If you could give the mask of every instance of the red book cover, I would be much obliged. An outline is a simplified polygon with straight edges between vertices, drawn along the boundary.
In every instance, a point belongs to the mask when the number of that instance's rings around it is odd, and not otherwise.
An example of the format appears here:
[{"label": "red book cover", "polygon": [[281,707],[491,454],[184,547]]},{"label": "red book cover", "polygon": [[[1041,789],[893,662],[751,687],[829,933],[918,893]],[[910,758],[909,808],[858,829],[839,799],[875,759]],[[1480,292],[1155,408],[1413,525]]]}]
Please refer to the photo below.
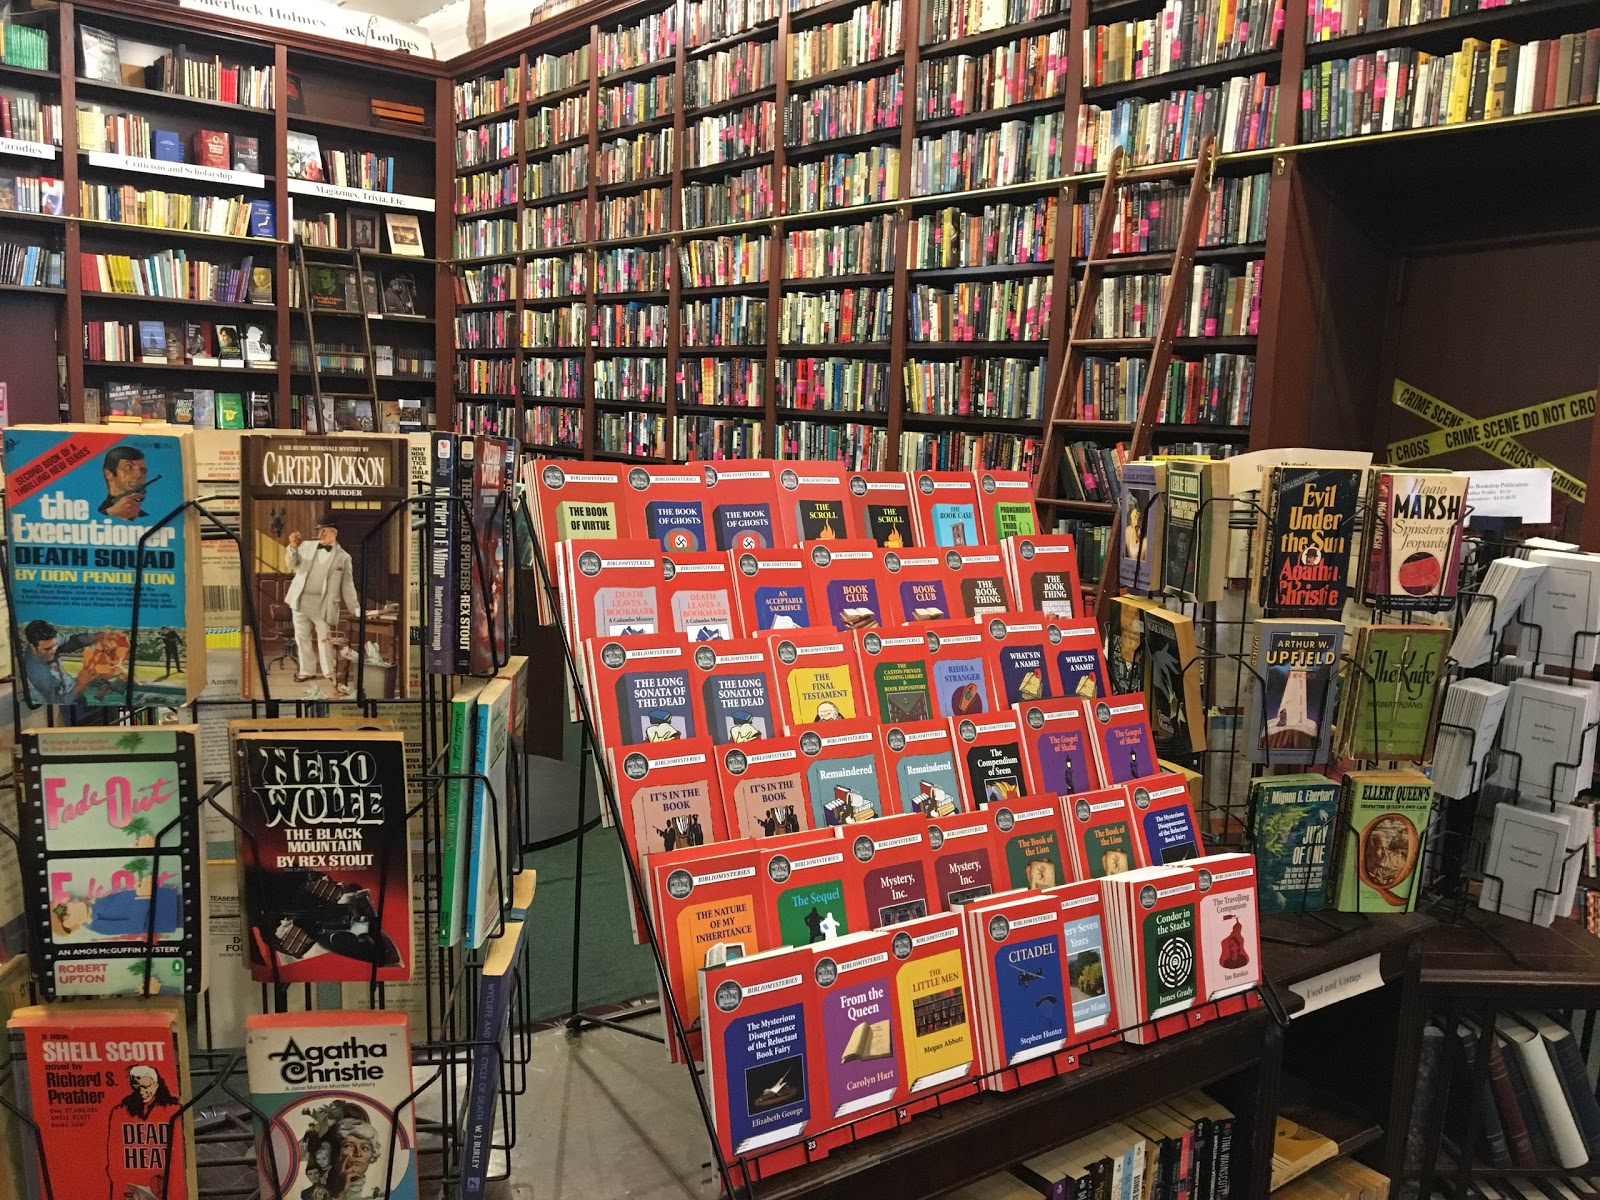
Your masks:
[{"label": "red book cover", "polygon": [[767,638],[736,638],[701,643],[693,647],[689,659],[691,683],[706,719],[706,732],[716,745],[738,744],[782,734],[784,729]]},{"label": "red book cover", "polygon": [[762,838],[805,831],[813,828],[804,789],[803,764],[793,736],[785,735],[718,748],[716,759],[719,787],[725,810],[725,819],[731,835],[749,838]]},{"label": "red book cover", "polygon": [[853,472],[846,476],[846,489],[854,518],[851,536],[869,537],[879,546],[886,549],[903,549],[917,545],[915,526],[915,510],[908,478],[903,472]]},{"label": "red book cover", "polygon": [[664,621],[659,595],[663,580],[663,568],[659,548],[651,541],[630,540],[576,540],[563,543],[560,551],[567,564],[559,579],[562,606],[569,618],[569,630],[575,644],[593,638],[659,633],[669,627]]},{"label": "red book cover", "polygon": [[556,543],[571,538],[597,539],[633,536],[625,521],[623,508],[625,496],[623,476],[626,469],[620,465],[563,461],[535,461],[528,472],[533,484],[534,514],[545,561],[553,574]]},{"label": "red book cover", "polygon": [[1020,608],[1041,612],[1060,623],[1087,616],[1083,603],[1076,543],[1071,534],[1007,537],[1001,545],[1014,595]]},{"label": "red book cover", "polygon": [[1003,864],[997,871],[993,858],[992,813],[979,810],[934,819],[929,822],[929,845],[935,889],[942,907],[950,909],[993,894],[1004,880]]},{"label": "red book cover", "polygon": [[603,750],[610,752],[634,744],[693,738],[705,734],[705,718],[689,676],[691,646],[676,632],[594,639],[584,643],[584,662],[590,681],[590,704]]},{"label": "red book cover", "polygon": [[880,550],[880,563],[888,591],[885,601],[891,623],[913,624],[927,621],[951,619],[960,615],[960,599],[953,594],[954,583],[944,561],[944,552],[935,546],[928,549]]},{"label": "red book cover", "polygon": [[1137,694],[1105,697],[1085,705],[1090,721],[1091,739],[1102,780],[1108,785],[1127,782],[1156,773],[1159,768],[1155,758],[1154,743],[1144,697]]},{"label": "red book cover", "polygon": [[980,470],[973,472],[975,476],[981,539],[985,542],[998,545],[1004,539],[1015,536],[1035,536],[1042,530],[1034,503],[1034,485],[1030,473],[1025,471]]},{"label": "red book cover", "polygon": [[625,819],[629,845],[643,882],[649,876],[643,865],[652,855],[729,840],[729,835],[714,766],[714,749],[709,740],[702,738],[664,743],[647,743],[625,750],[613,773],[619,808]]},{"label": "red book cover", "polygon": [[844,469],[836,464],[817,462],[785,464],[777,475],[777,491],[782,544],[796,546],[815,541],[831,542],[851,539],[859,536],[851,516]]},{"label": "red book cover", "polygon": [[930,665],[924,636],[912,626],[858,631],[852,635],[857,652],[862,680],[870,696],[874,713],[884,722],[926,721],[933,717],[934,711]]},{"label": "red book cover", "polygon": [[[63,1198],[136,1197],[187,1200],[197,1196],[192,1155],[192,1114],[180,1111],[190,1093],[181,1012],[159,1002],[137,1007],[36,1006],[20,1008],[8,1021],[19,1100],[38,1129],[24,1132],[19,1141],[33,1195]],[[48,1170],[48,1191],[43,1185],[42,1170]]]},{"label": "red book cover", "polygon": [[1050,670],[1049,681],[1052,696],[1087,698],[1104,697],[1111,691],[1099,628],[1091,618],[1073,621],[1053,623],[1053,628],[1046,631],[1052,647],[1048,662]]},{"label": "red book cover", "polygon": [[1005,563],[998,545],[945,548],[943,557],[948,580],[949,597],[955,609],[952,616],[973,619],[1020,609],[1011,593]]},{"label": "red book cover", "polygon": [[927,623],[921,626],[927,645],[937,715],[941,717],[962,717],[989,712],[1002,707],[990,667],[985,642],[987,635],[979,625],[962,619]]},{"label": "red book cover", "polygon": [[781,631],[768,634],[785,725],[792,730],[812,723],[872,716],[871,697],[863,687],[854,644],[848,635],[827,627],[814,629]]},{"label": "red book cover", "polygon": [[193,136],[193,147],[196,164],[226,170],[231,169],[229,134],[223,131],[209,130],[197,130]]},{"label": "red book cover", "polygon": [[855,869],[847,843],[830,830],[814,830],[760,840],[758,844],[758,872],[762,888],[762,931],[769,945],[797,947],[831,940],[866,929],[865,914],[855,882]]},{"label": "red book cover", "polygon": [[1017,706],[1022,732],[1024,769],[1030,792],[1054,792],[1068,796],[1100,786],[1097,765],[1089,740],[1088,718],[1079,699],[1049,699]]},{"label": "red book cover", "polygon": [[1126,784],[1134,825],[1136,858],[1139,866],[1158,866],[1200,857],[1203,849],[1185,777],[1175,772],[1161,772],[1147,778],[1137,778]]},{"label": "red book cover", "polygon": [[1004,709],[972,716],[950,718],[964,805],[971,809],[1012,804],[1028,793],[1022,765],[1021,724],[1014,709]]},{"label": "red book cover", "polygon": [[896,1119],[892,1110],[901,1095],[902,1083],[896,1045],[890,933],[869,931],[837,941],[812,945],[810,953],[815,1002],[810,1006],[812,1058],[821,1066],[815,1093],[823,1127],[844,1126],[820,1136],[824,1149],[893,1127]]},{"label": "red book cover", "polygon": [[869,927],[877,929],[917,919],[940,910],[938,895],[933,886],[927,820],[918,814],[895,814],[845,832],[843,838],[860,869],[859,883]]},{"label": "red book cover", "polygon": [[946,817],[961,811],[961,787],[955,759],[954,742],[947,720],[932,719],[918,722],[886,722],[878,728],[889,797],[885,802],[889,812],[915,813],[925,818]]},{"label": "red book cover", "polygon": [[[760,892],[755,845],[740,839],[723,844],[653,855],[649,861],[651,905],[667,968],[669,986],[688,1035],[692,1055],[701,1056],[700,1015],[697,975],[701,968],[750,957],[763,949],[759,933]],[[672,1061],[680,1061],[676,1038],[668,1037]]]},{"label": "red book cover", "polygon": [[1246,853],[1221,853],[1199,858],[1185,865],[1196,868],[1199,898],[1199,949],[1203,984],[1202,999],[1212,1001],[1258,987],[1261,977],[1261,953],[1255,864],[1253,855]]},{"label": "red book cover", "polygon": [[750,637],[768,630],[801,629],[828,624],[827,613],[812,593],[810,565],[806,554],[797,548],[743,550],[729,555],[735,599],[741,627]]},{"label": "red book cover", "polygon": [[707,491],[705,502],[708,506],[708,526],[713,548],[725,551],[749,550],[776,547],[784,535],[779,515],[774,464],[768,460],[752,460],[725,467],[704,465],[702,469]]},{"label": "red book cover", "polygon": [[663,601],[663,624],[688,638],[693,643],[741,637],[743,629],[734,598],[732,567],[726,555],[715,551],[667,551],[662,554],[663,583],[659,591]]},{"label": "red book cover", "polygon": [[918,546],[977,546],[981,540],[977,515],[977,494],[975,478],[969,471],[915,471],[908,475],[914,505]]},{"label": "red book cover", "polygon": [[1067,849],[1061,798],[1052,793],[1030,795],[991,809],[997,869],[1002,870],[1007,889],[1041,890],[1055,887],[1074,878],[1073,869]]},{"label": "red book cover", "polygon": [[1125,786],[1119,785],[1067,796],[1064,809],[1074,876],[1079,880],[1103,878],[1133,869],[1136,865],[1135,834]]},{"label": "red book cover", "polygon": [[1116,990],[1117,1020],[1126,1041],[1144,1045],[1156,1040],[1159,1031],[1150,1023],[1191,1009],[1203,992],[1203,971],[1198,952],[1198,875],[1192,864],[1138,869],[1105,879],[1100,884],[1109,926],[1108,951],[1115,970],[1135,986]]},{"label": "red book cover", "polygon": [[1016,705],[1045,698],[1052,695],[1047,661],[1052,647],[1048,633],[1051,623],[1043,614],[1022,612],[989,616],[979,622],[988,635],[985,644],[999,700],[1008,705]]},{"label": "red book cover", "polygon": [[811,573],[812,591],[829,623],[841,631],[865,630],[896,623],[886,608],[887,580],[879,565],[879,549],[871,541],[857,540],[806,544],[805,550]]},{"label": "red book cover", "polygon": [[934,914],[890,931],[890,952],[893,960],[897,1050],[906,1107],[913,1113],[935,1106],[937,1100],[916,1098],[941,1093],[940,1099],[951,1100],[954,1085],[982,1071],[970,985],[966,972],[964,931],[960,911]]},{"label": "red book cover", "polygon": [[636,465],[626,469],[625,486],[620,497],[625,521],[633,536],[655,540],[664,552],[695,552],[716,549],[708,539],[707,503],[708,497],[704,472],[697,465]]},{"label": "red book cover", "polygon": [[794,739],[804,765],[804,787],[813,828],[853,825],[873,820],[884,815],[887,790],[878,755],[878,725],[873,719],[860,719],[817,723],[798,731]]},{"label": "red book cover", "polygon": [[1106,960],[1104,908],[1099,886],[1093,879],[1063,884],[1054,890],[1059,902],[1062,921],[1067,980],[1071,997],[1071,1042],[1079,1044],[1111,1028],[1113,1010],[1109,965]]}]

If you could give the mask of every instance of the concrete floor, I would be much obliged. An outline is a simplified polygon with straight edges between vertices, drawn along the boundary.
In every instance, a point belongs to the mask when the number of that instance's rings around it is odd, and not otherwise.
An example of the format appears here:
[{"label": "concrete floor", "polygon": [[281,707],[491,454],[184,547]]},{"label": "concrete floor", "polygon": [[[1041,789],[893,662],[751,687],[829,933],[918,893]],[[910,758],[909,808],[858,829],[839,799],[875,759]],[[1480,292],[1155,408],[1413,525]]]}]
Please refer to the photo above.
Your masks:
[{"label": "concrete floor", "polygon": [[[719,1191],[705,1133],[685,1067],[670,1063],[663,1045],[604,1028],[591,1028],[576,1038],[560,1027],[535,1034],[528,1089],[518,1102],[518,1145],[512,1150],[509,1184],[517,1200],[715,1200]],[[633,1023],[640,1028],[662,1033],[662,1020],[654,1015]]]}]

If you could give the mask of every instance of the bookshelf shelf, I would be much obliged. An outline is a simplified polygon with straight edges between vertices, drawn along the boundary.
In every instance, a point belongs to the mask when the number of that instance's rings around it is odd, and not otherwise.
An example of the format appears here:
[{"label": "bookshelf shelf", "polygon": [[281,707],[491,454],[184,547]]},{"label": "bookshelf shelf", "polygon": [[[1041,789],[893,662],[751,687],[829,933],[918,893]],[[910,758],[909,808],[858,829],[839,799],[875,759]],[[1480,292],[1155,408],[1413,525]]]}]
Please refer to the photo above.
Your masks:
[{"label": "bookshelf shelf", "polygon": [[687,122],[776,98],[776,84],[768,86],[744,92],[730,98],[703,106],[685,107],[685,117]]},{"label": "bookshelf shelf", "polygon": [[24,139],[5,137],[0,139],[0,155],[52,161],[60,156],[60,148],[52,143],[40,142]]},{"label": "bookshelf shelf", "polygon": [[766,343],[756,345],[736,346],[721,345],[711,346],[694,346],[684,345],[679,348],[679,359],[698,357],[758,357],[766,359]]},{"label": "bookshelf shelf", "polygon": [[719,296],[747,294],[765,294],[770,286],[764,281],[702,286],[684,286],[679,289],[679,298],[699,298]]},{"label": "bookshelf shelf", "polygon": [[582,457],[584,452],[581,448],[566,447],[534,443],[527,443],[525,449],[538,454],[571,457]]},{"label": "bookshelf shelf", "polygon": [[67,289],[63,287],[57,287],[38,285],[10,284],[0,284],[0,291],[12,293],[21,293],[47,295],[62,295],[66,294]]},{"label": "bookshelf shelf", "polygon": [[[554,347],[540,347],[524,346],[519,349],[525,357],[584,357],[588,347],[578,346]],[[508,348],[501,350],[480,351],[476,350],[462,350],[462,354],[478,357],[489,355],[511,355],[517,353],[517,348]]]},{"label": "bookshelf shelf", "polygon": [[598,85],[602,88],[620,83],[645,78],[673,70],[675,58],[666,57],[626,69],[598,76]]},{"label": "bookshelf shelf", "polygon": [[912,355],[925,352],[934,353],[980,354],[1014,356],[1046,353],[1049,345],[1043,341],[980,340],[966,341],[922,341],[911,339],[907,343],[907,354]]},{"label": "bookshelf shelf", "polygon": [[456,346],[456,354],[476,358],[509,357],[516,355],[518,351],[515,347],[497,347],[493,348],[479,347],[468,347]]},{"label": "bookshelf shelf", "polygon": [[812,290],[831,289],[863,285],[884,284],[892,284],[894,280],[893,273],[861,273],[811,277],[789,277],[782,280],[780,285],[783,289]]},{"label": "bookshelf shelf", "polygon": [[[560,306],[581,303],[587,298],[585,293],[556,297],[525,297],[520,301],[524,307]],[[457,310],[477,308],[492,308],[513,305],[517,301],[505,301],[482,305],[456,305]]]},{"label": "bookshelf shelf", "polygon": [[621,400],[601,398],[597,397],[595,403],[597,407],[611,409],[644,411],[662,413],[666,412],[666,406],[664,402],[652,402]]},{"label": "bookshelf shelf", "polygon": [[670,297],[670,291],[660,290],[656,291],[634,291],[614,292],[598,291],[594,293],[594,298],[597,303],[617,303],[629,301],[667,301]]},{"label": "bookshelf shelf", "polygon": [[593,452],[593,456],[596,460],[629,463],[665,464],[671,460],[651,455],[638,454],[622,451],[610,451],[596,448]]},{"label": "bookshelf shelf", "polygon": [[363,138],[370,137],[382,140],[424,143],[432,144],[437,140],[431,132],[405,130],[324,116],[290,113],[288,119],[291,129],[315,133],[326,132],[341,136],[358,135]]},{"label": "bookshelf shelf", "polygon": [[432,213],[436,210],[436,200],[431,197],[350,187],[315,181],[292,178],[285,183],[290,194],[311,196],[321,199]]},{"label": "bookshelf shelf", "polygon": [[523,393],[522,398],[530,402],[550,406],[583,408],[584,400],[567,397],[560,397],[544,396],[533,394]]},{"label": "bookshelf shelf", "polygon": [[[664,346],[624,346],[610,347],[596,345],[594,349],[597,358],[618,357],[667,357],[670,348]],[[639,407],[649,407],[646,403],[641,402]],[[582,355],[582,349],[575,352]]]},{"label": "bookshelf shelf", "polygon": [[473,392],[457,391],[455,395],[458,402],[514,402],[519,398],[515,395],[508,393],[484,392]]},{"label": "bookshelf shelf", "polygon": [[1013,432],[1020,429],[1035,432],[1042,429],[1043,421],[1038,418],[991,416],[975,414],[931,414],[908,411],[901,413],[903,423],[929,424],[955,428],[991,429],[1001,432]]},{"label": "bookshelf shelf", "polygon": [[847,422],[856,421],[876,423],[889,421],[889,414],[884,412],[823,409],[793,408],[779,407],[776,412],[780,419],[819,419],[843,421]]},{"label": "bookshelf shelf", "polygon": [[765,21],[740,32],[714,41],[686,47],[685,53],[687,58],[694,58],[728,49],[745,42],[776,34],[778,26],[777,21]]},{"label": "bookshelf shelf", "polygon": [[73,83],[80,99],[87,98],[92,102],[99,97],[132,105],[171,106],[181,109],[210,109],[227,111],[230,120],[240,117],[271,123],[275,114],[272,109],[265,109],[218,100],[189,96],[179,93],[112,83],[78,76]]},{"label": "bookshelf shelf", "polygon": [[1047,499],[1039,496],[1035,503],[1041,507],[1047,507],[1063,513],[1097,516],[1108,516],[1115,512],[1116,506],[1110,503],[1061,499]]},{"label": "bookshelf shelf", "polygon": [[813,24],[836,19],[843,14],[847,14],[860,5],[864,0],[823,0],[825,2],[797,8],[791,7],[788,16],[790,30],[804,28]]},{"label": "bookshelf shelf", "polygon": [[178,178],[191,182],[233,187],[262,188],[273,182],[273,177],[257,172],[241,171],[95,151],[86,151],[81,154],[86,165],[93,168]]},{"label": "bookshelf shelf", "polygon": [[662,244],[683,237],[683,231],[664,231],[655,233],[599,240],[585,244],[590,248],[598,250],[620,247]]},{"label": "bookshelf shelf", "polygon": [[829,356],[858,353],[865,354],[877,354],[888,353],[894,345],[890,342],[836,342],[832,343],[784,343],[779,346],[779,353],[786,357]]},{"label": "bookshelf shelf", "polygon": [[999,200],[1017,196],[1034,196],[1059,190],[1066,184],[1062,177],[1027,181],[994,187],[969,189],[949,192],[918,194],[909,197],[901,202],[912,208],[941,207],[953,204],[990,200]]},{"label": "bookshelf shelf", "polygon": [[456,167],[454,173],[457,178],[463,177],[511,164],[517,161],[517,155],[509,155],[468,166]]},{"label": "bookshelf shelf", "polygon": [[[529,93],[527,97],[528,108],[549,106],[569,98],[586,94],[589,90],[590,83],[586,80],[563,88],[540,94]],[[602,86],[607,80],[602,80]]]},{"label": "bookshelf shelf", "polygon": [[277,376],[277,366],[241,366],[231,367],[198,365],[186,363],[149,363],[138,361],[111,361],[83,359],[84,369],[119,371],[130,370],[140,371],[202,373],[218,375],[264,377]]},{"label": "bookshelf shelf", "polygon": [[917,121],[918,135],[946,132],[950,130],[971,128],[1011,120],[1025,120],[1059,110],[1063,107],[1064,99],[1061,95],[1038,100],[1030,101],[997,108],[984,109],[971,113]]},{"label": "bookshelf shelf", "polygon": [[1277,71],[1281,58],[1280,52],[1274,50],[1166,72],[1138,79],[1084,88],[1084,102],[1099,105],[1111,104],[1126,97],[1164,95],[1174,90],[1218,82],[1235,76]]},{"label": "bookshelf shelf", "polygon": [[517,202],[487,208],[469,211],[454,211],[453,215],[456,220],[465,220],[482,219],[516,212],[520,206]]},{"label": "bookshelf shelf", "polygon": [[1070,13],[1064,9],[1054,15],[971,34],[961,38],[928,43],[920,47],[919,58],[924,61],[966,53],[989,46],[1056,30],[1067,25]]},{"label": "bookshelf shelf", "polygon": [[691,181],[736,174],[749,168],[766,166],[772,163],[775,156],[771,151],[761,154],[692,167],[685,165],[681,170],[681,179]]},{"label": "bookshelf shelf", "polygon": [[460,129],[469,129],[503,120],[517,117],[519,112],[519,105],[513,105],[475,116],[455,119],[455,126]]},{"label": "bookshelf shelf", "polygon": [[[555,193],[546,196],[528,197],[524,202],[524,207],[530,210],[536,210],[540,208],[585,198],[588,194],[588,187]],[[516,208],[514,204],[506,207]]]},{"label": "bookshelf shelf", "polygon": [[907,273],[913,282],[956,282],[975,279],[1003,279],[1029,275],[1048,274],[1053,271],[1055,265],[1051,261],[1008,264],[935,268],[910,268]]},{"label": "bookshelf shelf", "polygon": [[[364,250],[361,252],[363,260],[376,260],[428,266],[437,265],[439,260],[429,257]],[[308,258],[315,257],[331,258],[348,265],[354,265],[353,250],[339,247],[323,247],[306,245],[303,249]]]},{"label": "bookshelf shelf", "polygon": [[675,411],[681,414],[712,415],[725,415],[735,419],[741,416],[749,416],[758,417],[765,414],[765,406],[733,404],[720,405],[688,404],[680,401],[676,405]]},{"label": "bookshelf shelf", "polygon": [[[527,156],[528,161],[533,162],[539,161],[548,156],[588,144],[589,140],[588,134],[584,134],[562,141],[529,149]],[[502,162],[515,161],[515,155],[510,158],[496,161]]]},{"label": "bookshelf shelf", "polygon": [[599,126],[598,133],[601,141],[615,140],[620,137],[629,137],[669,127],[674,124],[675,118],[672,113],[640,121],[618,126]]},{"label": "bookshelf shelf", "polygon": [[623,194],[634,191],[641,191],[669,186],[673,181],[671,173],[637,178],[622,182],[596,185],[596,193],[602,196]]},{"label": "bookshelf shelf", "polygon": [[84,301],[111,302],[125,302],[180,305],[187,307],[204,307],[271,314],[276,312],[277,305],[204,299],[132,294],[84,290],[83,297]]},{"label": "bookshelf shelf", "polygon": [[800,144],[786,145],[787,154],[790,159],[803,158],[849,150],[880,144],[899,143],[901,126],[894,125],[854,134]]},{"label": "bookshelf shelf", "polygon": [[232,243],[236,245],[267,246],[287,245],[288,243],[278,239],[214,233],[118,222],[79,217],[67,218],[86,230],[116,232],[132,236],[153,237],[165,239],[195,240]]},{"label": "bookshelf shelf", "polygon": [[[1197,438],[1212,438],[1216,440],[1230,440],[1249,437],[1249,427],[1198,423],[1157,423],[1153,427],[1157,436],[1192,435]],[[1059,427],[1067,430],[1071,433],[1087,436],[1124,437],[1132,431],[1134,425],[1130,421],[1066,419],[1054,423]]]},{"label": "bookshelf shelf", "polygon": [[904,52],[878,58],[857,65],[800,79],[789,79],[789,92],[807,91],[827,84],[850,81],[892,72],[895,68],[904,65]]},{"label": "bookshelf shelf", "polygon": [[1311,64],[1335,58],[1350,57],[1393,46],[1458,49],[1462,38],[1470,36],[1484,38],[1503,36],[1515,37],[1524,29],[1556,28],[1561,17],[1579,15],[1590,24],[1597,13],[1593,0],[1530,0],[1526,2],[1490,7],[1424,22],[1395,26],[1305,43],[1305,61]]},{"label": "bookshelf shelf", "polygon": [[59,82],[60,74],[56,71],[25,67],[6,63],[0,63],[0,79],[12,78],[40,85]]}]

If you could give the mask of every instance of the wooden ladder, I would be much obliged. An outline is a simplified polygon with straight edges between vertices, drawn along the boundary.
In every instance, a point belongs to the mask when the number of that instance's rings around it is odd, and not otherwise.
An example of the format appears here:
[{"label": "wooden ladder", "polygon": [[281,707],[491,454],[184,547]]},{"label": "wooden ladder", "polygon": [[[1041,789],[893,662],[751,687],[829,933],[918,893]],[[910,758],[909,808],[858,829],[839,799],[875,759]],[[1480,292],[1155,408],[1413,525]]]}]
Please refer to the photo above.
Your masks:
[{"label": "wooden ladder", "polygon": [[[1053,529],[1056,511],[1083,506],[1083,502],[1067,498],[1062,478],[1066,442],[1072,434],[1117,422],[1086,422],[1072,415],[1078,404],[1087,357],[1149,353],[1149,368],[1126,446],[1129,461],[1147,455],[1165,393],[1173,340],[1186,302],[1208,202],[1215,156],[1214,139],[1207,137],[1194,164],[1123,170],[1123,150],[1113,150],[1096,213],[1085,271],[1070,329],[1067,358],[1057,382],[1044,430],[1045,440],[1037,484],[1038,504],[1048,515],[1047,525]],[[1109,254],[1119,187],[1180,177],[1191,176],[1175,250],[1113,257]],[[1109,267],[1120,273],[1165,265],[1170,257],[1170,268],[1161,292],[1160,311],[1153,336],[1140,338],[1094,338],[1092,333],[1101,287]],[[1104,630],[1117,577],[1121,506],[1116,487],[1112,503],[1095,508],[1096,513],[1109,509],[1110,531],[1094,604],[1095,619]]]},{"label": "wooden ladder", "polygon": [[309,371],[312,384],[312,395],[308,401],[314,406],[309,425],[302,407],[301,426],[320,435],[337,431],[337,418],[329,429],[324,400],[370,400],[374,431],[382,428],[378,399],[376,364],[370,321],[376,315],[369,311],[366,286],[367,270],[360,247],[352,247],[347,251],[353,264],[358,308],[355,314],[342,309],[339,315],[359,315],[363,339],[366,390],[361,392],[332,392],[324,391],[316,333],[316,309],[312,300],[304,242],[297,236],[292,243],[293,263],[310,356]]}]

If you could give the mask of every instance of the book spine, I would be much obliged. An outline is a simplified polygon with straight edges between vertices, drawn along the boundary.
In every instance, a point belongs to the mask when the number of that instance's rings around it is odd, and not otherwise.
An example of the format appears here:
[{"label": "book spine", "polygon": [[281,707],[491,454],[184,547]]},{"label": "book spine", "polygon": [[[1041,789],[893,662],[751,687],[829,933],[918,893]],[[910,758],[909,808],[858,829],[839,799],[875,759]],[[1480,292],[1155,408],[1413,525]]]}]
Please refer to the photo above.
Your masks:
[{"label": "book spine", "polygon": [[1215,1140],[1213,1185],[1212,1194],[1213,1200],[1231,1200],[1233,1143],[1235,1119],[1231,1116],[1217,1119],[1212,1127]]},{"label": "book spine", "polygon": [[482,1196],[487,1184],[492,1136],[495,1126],[494,1106],[502,1067],[501,1040],[508,1000],[507,990],[512,980],[511,976],[503,975],[483,980],[467,1104],[467,1132],[463,1154],[460,1194],[463,1198]]},{"label": "book spine", "polygon": [[[466,785],[459,778],[446,781],[446,809],[440,897],[439,941],[441,946],[450,946],[459,942],[464,928],[465,879],[461,825],[462,809]],[[470,699],[457,698],[452,703],[447,770],[453,777],[465,772],[475,706]]]},{"label": "book spine", "polygon": [[452,434],[435,434],[433,438],[432,485],[436,499],[431,506],[429,577],[427,600],[428,643],[427,650],[427,669],[434,674],[452,674],[455,667],[454,644],[451,637],[456,613],[451,611],[452,582],[455,578],[459,538],[455,536],[458,526],[454,519],[456,439]]},{"label": "book spine", "polygon": [[[472,670],[472,597],[474,576],[477,570],[476,533],[467,517],[473,512],[473,503],[476,455],[467,453],[472,444],[470,439],[458,439],[456,462],[456,484],[452,506],[454,523],[458,531],[456,542],[456,576],[453,655],[454,661],[453,674],[470,674]],[[485,563],[482,569],[489,570],[491,564]]]},{"label": "book spine", "polygon": [[1542,1109],[1535,1101],[1531,1085],[1528,1079],[1524,1062],[1508,1039],[1502,1045],[1502,1056],[1513,1088],[1518,1109],[1522,1114],[1533,1148],[1534,1165],[1545,1165],[1553,1162],[1552,1142]]},{"label": "book spine", "polygon": [[1591,1161],[1600,1158],[1600,1106],[1589,1083],[1586,1068],[1571,1034],[1553,1040],[1543,1039],[1559,1080]]},{"label": "book spine", "polygon": [[1531,1169],[1537,1165],[1534,1148],[1517,1094],[1513,1086],[1506,1059],[1497,1040],[1491,1037],[1488,1052],[1488,1083],[1506,1139],[1511,1163],[1518,1168]]}]

